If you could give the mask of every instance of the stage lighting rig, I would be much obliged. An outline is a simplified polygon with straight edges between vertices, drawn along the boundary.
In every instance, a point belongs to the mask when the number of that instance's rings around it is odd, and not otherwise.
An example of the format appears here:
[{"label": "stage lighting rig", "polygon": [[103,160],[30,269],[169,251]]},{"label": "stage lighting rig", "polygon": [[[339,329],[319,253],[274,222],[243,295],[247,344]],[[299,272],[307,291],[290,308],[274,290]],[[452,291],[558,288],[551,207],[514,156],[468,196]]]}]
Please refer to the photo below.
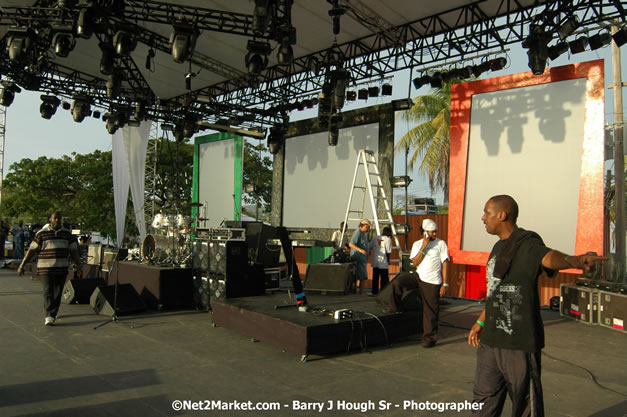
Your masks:
[{"label": "stage lighting rig", "polygon": [[430,76],[428,75],[423,75],[423,76],[413,79],[412,82],[415,88],[418,89],[425,85],[430,83]]},{"label": "stage lighting rig", "polygon": [[332,108],[332,102],[333,88],[330,82],[325,82],[322,87],[321,93],[319,94],[318,107],[318,119],[319,127],[325,129],[328,127],[329,122],[329,118],[331,114]]},{"label": "stage lighting rig", "polygon": [[522,47],[528,49],[528,65],[534,75],[539,75],[543,74],[546,66],[546,62],[549,56],[548,49],[548,43],[553,36],[549,33],[545,32],[542,26],[535,24],[530,24],[530,33],[523,43]]},{"label": "stage lighting rig", "polygon": [[198,29],[194,26],[181,24],[173,24],[174,29],[171,34],[169,42],[171,49],[171,53],[174,61],[178,63],[184,63],[193,53],[199,33]]},{"label": "stage lighting rig", "polygon": [[493,71],[498,71],[504,69],[507,64],[507,59],[503,57],[499,57],[489,61],[490,65],[490,69]]},{"label": "stage lighting rig", "polygon": [[58,0],[58,7],[60,8],[64,8],[68,9],[73,7],[76,5],[77,1],[78,0]]},{"label": "stage lighting rig", "polygon": [[339,136],[339,130],[342,123],[343,122],[343,118],[342,114],[338,113],[331,116],[329,124],[328,142],[329,146],[335,146],[338,144]]},{"label": "stage lighting rig", "polygon": [[602,33],[598,33],[588,38],[590,49],[593,51],[601,48],[611,43],[612,38],[610,34],[606,32]]},{"label": "stage lighting rig", "polygon": [[7,107],[11,105],[15,97],[15,93],[20,93],[21,89],[16,85],[12,82],[5,80],[1,80],[2,87],[0,90],[0,105]]},{"label": "stage lighting rig", "polygon": [[270,8],[270,0],[255,0],[255,5],[253,11],[252,32],[257,36],[262,36],[267,30],[271,13]]},{"label": "stage lighting rig", "polygon": [[283,30],[280,39],[280,43],[277,54],[277,61],[279,65],[289,65],[292,61],[294,56],[293,51],[292,45],[296,43],[296,33],[295,28],[291,27]]},{"label": "stage lighting rig", "polygon": [[339,110],[344,107],[346,93],[346,89],[350,80],[351,76],[350,72],[344,69],[337,69],[330,72],[330,79],[333,89],[333,106],[335,110]]},{"label": "stage lighting rig", "polygon": [[382,96],[391,96],[393,91],[393,87],[392,84],[386,83],[387,84],[383,84],[381,88],[381,92]]},{"label": "stage lighting rig", "polygon": [[72,104],[71,111],[73,118],[74,122],[80,123],[88,116],[91,114],[90,101],[87,96],[80,94],[74,96],[74,100]]},{"label": "stage lighting rig", "polygon": [[123,30],[118,30],[115,34],[113,38],[113,44],[115,52],[119,55],[125,56],[129,56],[135,49],[137,45],[137,41],[134,37],[129,31]]},{"label": "stage lighting rig", "polygon": [[552,61],[556,59],[563,54],[569,51],[569,47],[567,42],[558,42],[558,43],[548,48],[548,56]]},{"label": "stage lighting rig", "polygon": [[245,62],[247,69],[250,74],[257,75],[261,73],[268,65],[268,56],[271,51],[270,43],[251,40],[248,40],[247,47],[248,52],[245,58]]},{"label": "stage lighting rig", "polygon": [[192,116],[188,116],[184,119],[182,127],[183,131],[183,136],[186,138],[190,138],[198,131],[197,118]]},{"label": "stage lighting rig", "polygon": [[490,70],[491,69],[491,65],[489,61],[485,61],[478,65],[474,65],[471,67],[472,73],[474,76],[478,78],[482,74]]},{"label": "stage lighting rig", "polygon": [[95,13],[93,8],[89,7],[80,9],[79,16],[77,20],[76,29],[76,36],[82,38],[87,39],[91,38],[94,31],[95,21],[94,17]]},{"label": "stage lighting rig", "polygon": [[100,72],[104,75],[110,75],[114,72],[115,66],[115,52],[113,46],[106,43],[100,43],[100,47],[102,52],[100,63]]},{"label": "stage lighting rig", "polygon": [[42,118],[49,120],[55,114],[58,107],[61,101],[55,96],[49,95],[41,95],[40,97],[42,101],[40,108],[40,114]]},{"label": "stage lighting rig", "polygon": [[579,25],[579,21],[577,16],[573,15],[564,21],[564,23],[559,27],[558,32],[560,40],[565,40],[569,36],[577,29]]},{"label": "stage lighting rig", "polygon": [[340,21],[341,16],[345,14],[347,9],[344,7],[339,5],[339,0],[326,0],[332,5],[332,9],[328,13],[331,18],[332,18],[333,30],[334,35],[337,35],[341,32]]},{"label": "stage lighting rig", "polygon": [[106,84],[106,94],[108,98],[112,99],[116,99],[120,95],[122,88],[122,83],[124,76],[123,72],[120,70],[114,70],[108,77]]},{"label": "stage lighting rig", "polygon": [[612,36],[613,39],[616,44],[619,48],[623,46],[627,41],[627,26],[623,26],[622,28],[615,32]]},{"label": "stage lighting rig", "polygon": [[26,55],[34,40],[34,34],[31,29],[20,27],[11,27],[6,36],[6,50],[11,61],[16,61],[25,55]]},{"label": "stage lighting rig", "polygon": [[52,42],[54,49],[56,55],[60,57],[67,57],[74,48],[76,44],[73,34],[69,31],[58,31],[54,36]]},{"label": "stage lighting rig", "polygon": [[432,74],[430,78],[430,86],[433,88],[441,88],[443,84],[443,76],[442,72],[438,71]]},{"label": "stage lighting rig", "polygon": [[589,42],[587,37],[583,36],[580,37],[568,43],[570,50],[571,54],[576,54],[581,53],[585,51],[587,47]]},{"label": "stage lighting rig", "polygon": [[393,100],[391,103],[393,108],[395,111],[399,111],[408,110],[412,108],[414,104],[413,100],[410,98],[405,98],[403,99]]},{"label": "stage lighting rig", "polygon": [[284,126],[278,124],[271,127],[268,136],[267,141],[267,145],[270,152],[274,155],[279,152],[284,141]]}]

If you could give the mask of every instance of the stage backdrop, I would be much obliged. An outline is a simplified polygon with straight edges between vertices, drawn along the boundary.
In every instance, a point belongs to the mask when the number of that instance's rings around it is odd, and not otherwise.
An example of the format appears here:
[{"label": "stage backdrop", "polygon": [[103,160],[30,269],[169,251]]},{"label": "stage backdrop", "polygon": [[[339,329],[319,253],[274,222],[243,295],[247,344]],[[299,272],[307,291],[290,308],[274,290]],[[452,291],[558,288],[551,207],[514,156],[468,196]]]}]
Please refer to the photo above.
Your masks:
[{"label": "stage backdrop", "polygon": [[[243,175],[243,137],[228,133],[218,133],[209,135],[195,137],[194,156],[192,202],[204,204],[199,209],[200,217],[209,219],[204,225],[208,227],[217,227],[225,220],[240,220],[241,210],[241,202]],[[195,216],[197,208],[193,206],[191,216]]]},{"label": "stage backdrop", "polygon": [[[286,227],[316,227],[325,228],[338,227],[340,222],[344,219],[353,180],[359,149],[373,150],[378,161],[379,123],[340,129],[338,144],[334,147],[328,145],[328,133],[324,132],[286,139],[285,146],[284,212],[283,222]],[[351,208],[361,210],[364,194],[362,190],[356,190]],[[373,219],[368,198],[366,200],[364,217]],[[360,168],[357,184],[365,185],[364,168]],[[353,228],[356,223],[354,222],[348,226]]]},{"label": "stage backdrop", "polygon": [[604,83],[603,60],[547,69],[542,76],[525,73],[454,85],[452,89],[451,116],[451,152],[449,230],[449,248],[454,262],[478,265],[485,264],[490,250],[498,237],[486,233],[481,218],[486,200],[494,195],[509,194],[518,202],[520,210],[518,226],[539,232],[548,246],[570,254],[591,251],[602,252],[603,209]]}]

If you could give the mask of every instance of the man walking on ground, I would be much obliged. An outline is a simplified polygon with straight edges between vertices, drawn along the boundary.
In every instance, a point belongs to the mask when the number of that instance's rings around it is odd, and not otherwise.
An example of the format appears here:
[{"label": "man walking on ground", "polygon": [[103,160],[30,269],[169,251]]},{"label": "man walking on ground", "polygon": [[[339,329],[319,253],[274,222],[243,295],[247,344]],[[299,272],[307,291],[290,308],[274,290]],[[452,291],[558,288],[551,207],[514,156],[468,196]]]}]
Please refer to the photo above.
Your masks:
[{"label": "man walking on ground", "polygon": [[44,307],[46,315],[44,323],[46,326],[53,325],[57,317],[60,305],[63,289],[68,272],[70,255],[78,267],[77,269],[79,276],[81,272],[77,238],[66,229],[62,227],[62,214],[55,210],[51,215],[49,221],[35,236],[23,260],[18,269],[18,276],[22,276],[24,271],[24,265],[38,254],[37,267],[37,275],[42,278],[43,286]]}]

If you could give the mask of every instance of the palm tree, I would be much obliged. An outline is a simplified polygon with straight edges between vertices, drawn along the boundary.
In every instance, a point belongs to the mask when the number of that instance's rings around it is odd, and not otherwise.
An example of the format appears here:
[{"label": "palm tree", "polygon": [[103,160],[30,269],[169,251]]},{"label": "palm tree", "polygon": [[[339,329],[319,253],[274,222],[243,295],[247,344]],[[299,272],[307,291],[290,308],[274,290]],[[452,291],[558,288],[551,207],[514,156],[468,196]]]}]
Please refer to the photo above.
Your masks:
[{"label": "palm tree", "polygon": [[409,122],[418,123],[418,125],[410,129],[397,143],[395,149],[399,151],[414,148],[413,153],[409,162],[409,167],[413,169],[417,161],[421,160],[418,170],[424,173],[428,176],[431,192],[441,188],[444,194],[444,205],[448,204],[449,172],[450,138],[450,116],[451,84],[461,81],[454,79],[443,83],[442,87],[434,89],[431,94],[417,97],[412,108],[400,114],[399,117]]}]

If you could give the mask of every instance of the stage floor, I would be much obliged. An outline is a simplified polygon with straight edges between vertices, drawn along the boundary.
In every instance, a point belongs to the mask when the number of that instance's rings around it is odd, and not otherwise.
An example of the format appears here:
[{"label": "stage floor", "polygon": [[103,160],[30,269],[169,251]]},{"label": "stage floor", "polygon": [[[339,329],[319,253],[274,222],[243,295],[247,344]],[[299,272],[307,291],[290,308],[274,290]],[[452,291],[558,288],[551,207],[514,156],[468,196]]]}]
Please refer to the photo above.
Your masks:
[{"label": "stage floor", "polygon": [[[464,401],[471,399],[476,350],[466,343],[467,331],[483,307],[479,303],[453,299],[441,316],[440,341],[434,349],[420,348],[420,334],[395,341],[391,346],[368,346],[367,350],[327,356],[310,355],[308,363],[301,362],[298,354],[287,352],[265,343],[253,343],[250,338],[228,329],[212,326],[211,313],[188,310],[158,312],[122,317],[119,321],[94,330],[106,317],[95,314],[89,305],[62,305],[58,322],[54,327],[43,327],[41,282],[27,277],[18,278],[15,270],[0,269],[0,415],[4,417],[174,417],[185,416],[350,417],[468,416],[469,412],[412,410],[404,405]],[[625,417],[627,406],[627,369],[624,365],[627,335],[603,327],[587,325],[563,318],[555,311],[543,310],[546,335],[542,372],[546,415],[552,417]],[[222,405],[250,401],[254,404],[279,404],[279,410],[261,412],[242,410],[220,411],[174,411],[172,405],[176,401],[203,401],[201,407],[212,401],[222,401]],[[300,404],[328,403],[335,405],[356,406],[383,401],[392,403],[391,409],[362,412],[355,410],[302,410]],[[503,416],[510,416],[510,403],[507,399]],[[342,303],[341,297],[328,300]]]}]

